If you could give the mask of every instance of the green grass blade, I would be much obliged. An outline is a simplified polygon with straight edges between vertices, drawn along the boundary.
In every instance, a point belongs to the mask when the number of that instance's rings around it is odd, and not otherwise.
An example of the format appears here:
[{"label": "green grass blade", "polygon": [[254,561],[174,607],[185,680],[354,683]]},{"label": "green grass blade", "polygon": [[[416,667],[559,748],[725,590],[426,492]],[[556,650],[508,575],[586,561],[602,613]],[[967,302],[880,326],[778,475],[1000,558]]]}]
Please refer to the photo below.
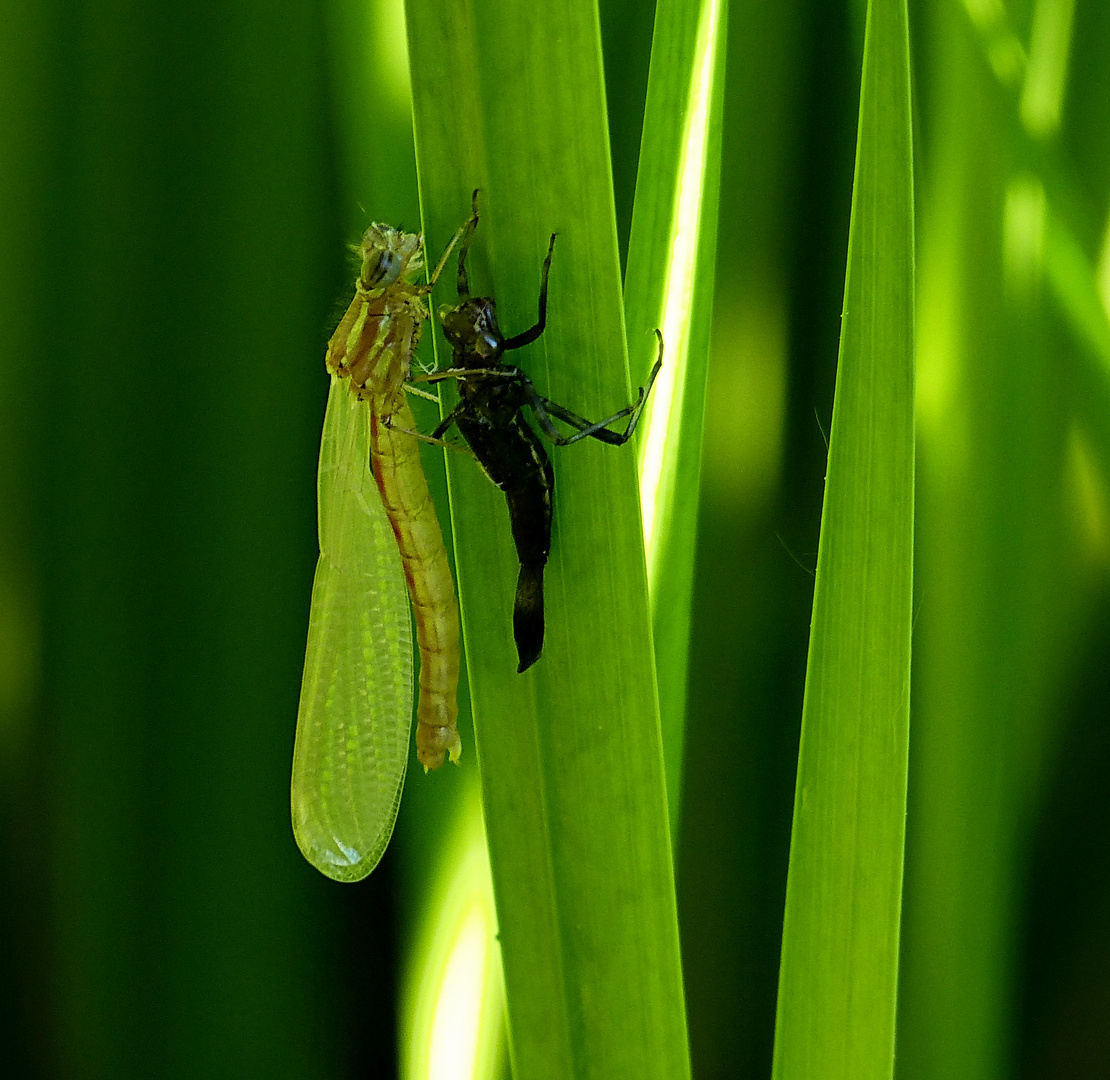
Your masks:
[{"label": "green grass blade", "polygon": [[[1076,564],[1061,481],[1078,462],[1071,454],[1104,425],[1105,377],[1099,373],[1102,331],[1091,270],[1069,231],[1084,218],[1073,158],[1053,142],[1034,147],[1017,92],[1020,67],[1009,78],[996,62],[984,65],[981,11],[937,4],[924,23],[924,37],[937,44],[928,59],[932,144],[929,150],[929,192],[922,236],[919,360],[918,585],[924,608],[915,653],[914,738],[899,1034],[899,1072],[904,1078],[1007,1077],[1019,1072],[1022,1039],[1013,1022],[1022,961],[1016,944],[1027,931],[1031,811],[1043,811],[1043,782],[1054,773],[1061,674],[1089,644],[1081,612],[1090,594]],[[1090,356],[1074,383],[1065,366],[1076,350],[1075,337]],[[1065,318],[1050,310],[1051,293]]]},{"label": "green grass blade", "polygon": [[404,962],[402,998],[400,1004],[403,1053],[400,1073],[402,1080],[438,1080],[445,1076],[484,1080],[503,1077],[504,1061],[504,993],[490,875],[477,784],[468,784],[453,820],[441,831],[441,844],[435,864],[427,868],[428,889],[418,902],[419,923]]},{"label": "green grass blade", "polygon": [[625,291],[625,311],[633,371],[642,371],[651,363],[656,326],[663,329],[666,359],[642,424],[639,451],[653,627],[669,803],[673,828],[679,805],[697,509],[716,244],[727,0],[706,0],[694,5],[664,0],[657,7]]},{"label": "green grass blade", "polygon": [[[471,459],[453,453],[449,460],[458,579],[506,986],[515,1077],[681,1077],[689,1073],[668,829],[634,451],[579,444],[552,452],[557,477],[553,547],[547,573],[547,631],[543,658],[519,677],[509,624],[517,569],[504,501]],[[493,1],[446,8],[423,0],[407,7],[419,171],[428,250],[437,251],[469,211],[471,188],[481,188],[482,223],[469,260],[474,294],[495,295],[505,333],[517,333],[535,322],[540,265],[551,231],[559,234],[551,273],[547,332],[516,357],[545,395],[589,417],[606,415],[629,400],[618,255],[596,12],[583,2],[525,8]],[[455,298],[450,272],[436,293],[437,305]]]},{"label": "green grass blade", "polygon": [[1046,217],[1044,229],[1044,267],[1047,284],[1076,342],[1080,345],[1077,372],[1079,415],[1091,438],[1104,469],[1110,466],[1110,320],[1100,292],[1096,271],[1071,231],[1059,216],[1050,212]]},{"label": "green grass blade", "polygon": [[892,1076],[893,1064],[908,742],[914,479],[914,238],[907,18],[905,0],[872,0],[868,10],[843,321],[813,612],[785,915],[773,1076],[856,1080]]}]

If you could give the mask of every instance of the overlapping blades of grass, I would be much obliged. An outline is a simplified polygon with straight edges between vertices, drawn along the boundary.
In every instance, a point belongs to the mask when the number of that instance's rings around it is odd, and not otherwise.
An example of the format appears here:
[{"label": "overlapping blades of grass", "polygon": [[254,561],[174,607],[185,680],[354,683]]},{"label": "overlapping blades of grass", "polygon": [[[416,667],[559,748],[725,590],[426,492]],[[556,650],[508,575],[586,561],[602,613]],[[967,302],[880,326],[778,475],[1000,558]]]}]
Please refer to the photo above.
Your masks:
[{"label": "overlapping blades of grass", "polygon": [[704,0],[699,5],[663,0],[656,7],[655,29],[625,288],[625,308],[633,370],[640,371],[650,362],[654,328],[662,328],[667,358],[647,410],[640,437],[641,489],[668,793],[672,823],[678,819],[696,527],[705,391],[714,282],[727,14],[727,0]]},{"label": "overlapping blades of grass", "polygon": [[905,0],[871,0],[868,10],[843,322],[812,621],[787,893],[773,1075],[780,1079],[819,1076],[830,1080],[892,1075],[899,946],[908,742],[914,479],[914,233],[907,17]]}]

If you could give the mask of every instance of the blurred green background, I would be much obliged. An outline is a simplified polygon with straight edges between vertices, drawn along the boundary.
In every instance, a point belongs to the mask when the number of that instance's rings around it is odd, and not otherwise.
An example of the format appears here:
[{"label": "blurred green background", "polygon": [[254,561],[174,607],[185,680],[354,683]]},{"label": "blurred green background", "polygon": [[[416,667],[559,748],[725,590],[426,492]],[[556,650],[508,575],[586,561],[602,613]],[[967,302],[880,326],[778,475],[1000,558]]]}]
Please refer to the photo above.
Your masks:
[{"label": "blurred green background", "polygon": [[[378,870],[356,887],[329,883],[299,858],[288,822],[288,777],[315,546],[315,466],[324,400],[323,346],[353,278],[343,250],[371,220],[418,225],[400,6],[387,0],[88,2],[3,0],[0,60],[0,1068],[14,1077],[386,1077],[396,1074],[399,969],[420,919],[437,818],[463,792],[464,770],[411,777],[395,840]],[[1107,220],[1110,163],[1110,9],[1100,0],[918,0],[910,5],[918,138],[919,363],[918,584],[898,1076],[910,1079],[1110,1076],[1110,352]],[[858,0],[731,0],[718,262],[700,526],[677,880],[695,1076],[768,1076],[799,720],[844,272],[863,22]],[[609,2],[601,8],[620,238],[627,244],[652,28],[647,4]]]}]

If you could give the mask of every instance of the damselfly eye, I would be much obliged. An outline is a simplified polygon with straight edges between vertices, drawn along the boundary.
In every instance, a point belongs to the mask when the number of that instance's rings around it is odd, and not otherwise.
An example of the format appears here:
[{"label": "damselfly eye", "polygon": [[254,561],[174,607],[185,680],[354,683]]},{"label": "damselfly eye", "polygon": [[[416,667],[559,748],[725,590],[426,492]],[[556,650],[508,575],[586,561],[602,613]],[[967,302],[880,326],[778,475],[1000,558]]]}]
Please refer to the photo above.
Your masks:
[{"label": "damselfly eye", "polygon": [[406,234],[389,226],[375,223],[366,230],[359,249],[362,265],[360,276],[360,286],[366,290],[388,288],[420,267],[418,261],[413,259],[422,246],[419,234]]},{"label": "damselfly eye", "polygon": [[461,312],[446,305],[442,305],[438,312],[445,335],[451,343],[459,342],[464,343],[468,340],[469,334],[472,330],[472,326]]},{"label": "damselfly eye", "polygon": [[379,288],[394,284],[399,278],[405,261],[392,250],[379,248],[364,255],[362,274],[362,286],[368,289]]}]

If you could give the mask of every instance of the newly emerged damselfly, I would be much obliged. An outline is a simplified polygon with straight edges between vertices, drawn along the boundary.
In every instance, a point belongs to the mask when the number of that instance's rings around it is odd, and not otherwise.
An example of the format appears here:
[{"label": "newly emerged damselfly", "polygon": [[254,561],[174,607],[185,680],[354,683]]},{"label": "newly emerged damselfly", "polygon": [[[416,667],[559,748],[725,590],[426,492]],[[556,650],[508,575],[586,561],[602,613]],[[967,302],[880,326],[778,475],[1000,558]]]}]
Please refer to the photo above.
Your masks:
[{"label": "newly emerged damselfly", "polygon": [[[529,377],[520,368],[502,363],[503,354],[536,341],[545,330],[548,278],[555,241],[553,233],[541,273],[538,320],[532,328],[507,339],[498,325],[495,301],[489,297],[470,297],[465,260],[479,220],[475,191],[473,211],[460,247],[457,278],[458,305],[441,307],[438,313],[453,354],[453,366],[425,377],[430,381],[454,376],[458,382],[460,401],[432,434],[438,439],[455,423],[489,478],[506,495],[512,532],[520,566],[513,612],[514,638],[518,654],[518,673],[526,670],[540,657],[544,636],[544,570],[550,549],[555,473],[540,438],[524,419],[523,408],[527,405],[544,433],[555,445],[566,446],[587,437],[620,447],[634,434],[647,396],[662,363],[662,338],[659,334],[659,355],[635,403],[595,423],[539,395]],[[566,437],[554,426],[553,416],[576,430]],[[629,417],[624,432],[609,431],[608,424]]]},{"label": "newly emerged damselfly", "polygon": [[460,661],[458,611],[446,551],[421,465],[414,421],[405,394],[414,353],[428,310],[424,301],[466,225],[458,230],[426,285],[412,281],[423,267],[422,237],[374,223],[363,236],[355,296],[327,346],[326,365],[332,379],[323,431],[318,477],[319,557],[314,583],[294,754],[291,795],[294,832],[301,851],[322,873],[341,881],[358,881],[372,870],[384,852],[395,822],[407,761],[412,705],[412,643],[407,599],[411,595],[421,661],[416,754],[427,771],[460,757],[456,697]]}]

